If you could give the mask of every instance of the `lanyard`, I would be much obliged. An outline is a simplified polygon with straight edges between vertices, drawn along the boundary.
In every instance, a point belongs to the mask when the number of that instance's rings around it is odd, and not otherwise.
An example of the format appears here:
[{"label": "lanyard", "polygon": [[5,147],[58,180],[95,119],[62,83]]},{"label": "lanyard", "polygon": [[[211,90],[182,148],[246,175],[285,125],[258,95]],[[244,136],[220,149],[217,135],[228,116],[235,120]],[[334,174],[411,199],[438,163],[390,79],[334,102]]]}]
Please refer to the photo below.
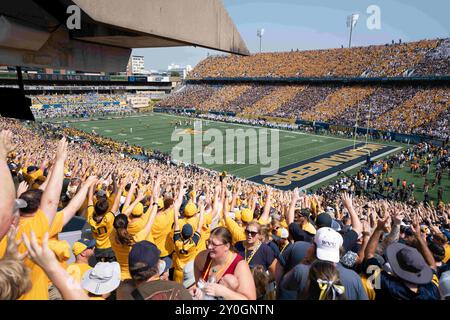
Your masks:
[{"label": "lanyard", "polygon": [[250,262],[258,250],[261,245],[261,243],[259,243],[257,247],[254,249],[249,257],[247,257],[247,248],[245,248],[245,253],[244,256],[245,254],[245,259],[250,265]]},{"label": "lanyard", "polygon": [[[216,274],[216,282],[222,276],[221,273],[225,272],[225,268],[227,268],[231,259],[233,256],[234,255],[230,252],[229,251],[227,259],[224,265],[218,270],[214,267],[213,269],[212,267],[212,272]],[[211,258],[208,265],[202,278],[206,282],[209,277],[209,273],[211,269],[212,264],[212,260]]]},{"label": "lanyard", "polygon": [[282,249],[280,252],[280,254],[283,253],[283,252],[289,244],[288,242]]}]

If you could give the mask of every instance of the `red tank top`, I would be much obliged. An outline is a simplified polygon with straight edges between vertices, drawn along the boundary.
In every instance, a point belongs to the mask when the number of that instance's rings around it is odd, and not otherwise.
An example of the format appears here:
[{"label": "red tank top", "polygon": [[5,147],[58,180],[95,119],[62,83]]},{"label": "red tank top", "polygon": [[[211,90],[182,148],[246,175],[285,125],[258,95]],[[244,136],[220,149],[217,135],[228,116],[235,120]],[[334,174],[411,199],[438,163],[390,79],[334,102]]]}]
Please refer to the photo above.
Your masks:
[{"label": "red tank top", "polygon": [[[236,254],[236,255],[232,262],[226,270],[221,276],[222,277],[225,275],[229,274],[234,275],[234,272],[238,263],[244,259],[238,254]],[[201,279],[206,282],[208,280],[209,276],[209,272],[211,268],[211,262],[212,262],[210,257],[208,253],[208,255],[206,261],[201,274]],[[217,282],[220,279],[216,279]]]}]

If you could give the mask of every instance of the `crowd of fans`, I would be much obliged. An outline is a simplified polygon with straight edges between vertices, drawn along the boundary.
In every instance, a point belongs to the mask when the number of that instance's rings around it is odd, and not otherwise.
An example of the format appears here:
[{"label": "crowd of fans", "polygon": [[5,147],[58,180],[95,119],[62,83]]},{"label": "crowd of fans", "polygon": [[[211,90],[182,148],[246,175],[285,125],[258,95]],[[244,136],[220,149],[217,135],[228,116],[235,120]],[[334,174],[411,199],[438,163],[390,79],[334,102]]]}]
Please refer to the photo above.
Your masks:
[{"label": "crowd of fans", "polygon": [[[231,86],[225,85],[211,96],[210,92],[214,90],[215,86],[199,85],[187,85],[181,94],[176,93],[171,96],[170,101],[164,99],[158,106],[168,107],[187,106],[202,111],[218,111],[293,119],[326,122],[331,124],[353,126],[357,123],[360,128],[368,125],[372,128],[381,130],[407,134],[418,133],[445,139],[450,133],[446,121],[450,104],[450,94],[448,86],[434,87],[419,85],[350,86],[334,85],[290,85],[282,86],[260,85]],[[197,94],[202,90],[210,93]],[[226,91],[229,86],[231,91]]]},{"label": "crowd of fans", "polygon": [[450,68],[447,62],[450,51],[450,43],[447,38],[439,40],[426,40],[408,43],[380,45],[364,47],[305,51],[262,53],[243,57],[235,55],[214,57],[210,57],[204,60],[190,73],[189,78],[194,79],[212,78],[267,77],[361,77],[375,77],[413,75],[448,75]]},{"label": "crowd of fans", "polygon": [[[146,161],[133,159],[114,147],[99,148],[98,144],[109,143],[105,140],[73,139],[79,132],[59,131],[54,127],[0,118],[0,177],[2,184],[0,191],[0,299],[78,299],[82,300],[161,299],[250,299],[365,300],[369,299],[436,300],[450,298],[449,267],[450,205],[445,203],[417,202],[410,196],[390,185],[374,196],[365,191],[377,188],[376,163],[355,177],[347,176],[336,185],[306,194],[299,190],[282,191],[198,167],[174,164],[166,159]],[[390,162],[401,166],[418,160],[421,171],[424,162],[437,161],[442,173],[448,169],[448,150],[423,143],[382,163],[382,174],[388,175]],[[63,228],[76,215],[85,218],[91,228],[92,239],[80,239],[69,248],[68,243],[57,239]],[[75,262],[67,266],[70,248],[75,256]],[[437,187],[446,174],[434,180]]]},{"label": "crowd of fans", "polygon": [[217,110],[230,110],[232,109],[227,107],[230,103],[246,92],[246,91],[251,89],[251,86],[245,85],[226,85],[212,95],[210,99],[206,100],[200,102],[195,104],[195,108],[202,111]]},{"label": "crowd of fans", "polygon": [[32,111],[36,119],[42,119],[66,117],[81,118],[87,118],[96,115],[127,114],[133,113],[133,109],[126,104],[126,96],[119,94],[107,94],[90,93],[86,94],[55,94],[31,96],[32,102]]}]

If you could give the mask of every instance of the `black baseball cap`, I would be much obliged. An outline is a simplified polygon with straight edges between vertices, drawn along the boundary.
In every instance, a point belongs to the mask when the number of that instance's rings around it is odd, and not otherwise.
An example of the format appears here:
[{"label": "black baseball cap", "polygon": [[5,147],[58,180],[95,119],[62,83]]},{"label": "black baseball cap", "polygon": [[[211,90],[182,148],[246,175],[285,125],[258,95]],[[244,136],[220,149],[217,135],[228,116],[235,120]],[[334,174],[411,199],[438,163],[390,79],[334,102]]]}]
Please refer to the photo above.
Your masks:
[{"label": "black baseball cap", "polygon": [[[133,245],[128,257],[128,261],[130,269],[131,277],[135,273],[144,271],[159,265],[160,251],[156,245],[146,240],[137,242],[137,243]],[[141,268],[137,269],[133,268],[137,263],[142,263],[146,265]]]},{"label": "black baseball cap", "polygon": [[295,211],[295,214],[308,218],[310,218],[310,209],[304,208],[300,209],[296,209]]},{"label": "black baseball cap", "polygon": [[328,214],[324,212],[322,213],[321,213],[317,216],[316,221],[315,223],[318,229],[324,227],[326,227],[331,228],[333,220],[331,216]]},{"label": "black baseball cap", "polygon": [[188,223],[187,223],[182,227],[181,236],[183,240],[186,240],[193,236],[194,231],[192,225]]}]

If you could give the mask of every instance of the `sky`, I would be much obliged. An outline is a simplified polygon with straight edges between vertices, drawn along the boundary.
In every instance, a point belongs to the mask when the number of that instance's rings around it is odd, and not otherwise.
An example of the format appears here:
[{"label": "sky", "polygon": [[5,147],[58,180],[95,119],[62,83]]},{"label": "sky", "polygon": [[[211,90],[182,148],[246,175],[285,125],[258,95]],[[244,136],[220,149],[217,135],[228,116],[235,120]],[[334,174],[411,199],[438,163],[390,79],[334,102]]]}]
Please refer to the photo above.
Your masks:
[{"label": "sky", "polygon": [[[262,52],[275,52],[280,51],[321,49],[348,46],[349,38],[349,30],[346,25],[347,16],[353,13],[359,14],[360,18],[354,29],[352,39],[352,46],[362,46],[389,43],[393,40],[406,42],[426,39],[445,38],[450,37],[450,19],[448,15],[450,11],[450,0],[288,0],[221,0],[251,53],[259,52],[259,39],[256,35],[257,28],[264,28],[265,32],[262,39]],[[177,47],[171,48],[134,49],[133,54],[145,56],[145,65],[147,70],[166,70],[171,63],[194,66],[209,54],[222,54],[216,51],[207,49],[190,47]],[[368,8],[374,5],[379,8],[380,25],[378,29],[369,26],[367,21],[371,19],[372,13],[367,13]]]}]

